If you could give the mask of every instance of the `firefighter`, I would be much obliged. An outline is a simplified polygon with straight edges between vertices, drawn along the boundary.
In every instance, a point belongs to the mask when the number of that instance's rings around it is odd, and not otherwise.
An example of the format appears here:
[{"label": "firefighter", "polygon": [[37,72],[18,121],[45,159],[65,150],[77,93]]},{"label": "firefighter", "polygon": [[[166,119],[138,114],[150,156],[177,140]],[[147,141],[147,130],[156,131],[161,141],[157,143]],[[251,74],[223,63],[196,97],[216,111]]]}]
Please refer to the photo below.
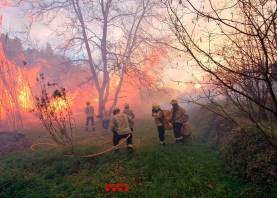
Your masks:
[{"label": "firefighter", "polygon": [[164,146],[165,146],[165,138],[164,133],[165,135],[164,117],[164,113],[162,109],[161,109],[159,105],[153,105],[152,110],[152,117],[154,117],[155,123],[156,124],[159,136],[160,144]]},{"label": "firefighter", "polygon": [[129,125],[132,132],[134,131],[134,123],[135,115],[131,109],[130,108],[129,104],[126,103],[124,106],[124,110],[123,113],[127,115],[129,120]]},{"label": "firefighter", "polygon": [[118,145],[120,140],[124,138],[127,138],[127,149],[129,152],[133,152],[132,135],[132,133],[129,124],[129,120],[127,115],[123,113],[121,113],[119,108],[115,108],[113,111],[113,117],[111,121],[111,129],[113,133],[113,140],[114,150],[116,151],[118,150],[117,145]]},{"label": "firefighter", "polygon": [[86,131],[88,131],[89,124],[91,121],[91,125],[94,132],[95,131],[95,127],[94,114],[94,110],[93,106],[89,103],[91,102],[87,102],[86,105],[85,111],[86,117]]},{"label": "firefighter", "polygon": [[175,142],[178,143],[184,143],[184,138],[182,134],[182,129],[183,125],[185,125],[187,121],[188,117],[188,116],[185,110],[181,107],[179,105],[177,100],[173,99],[171,102],[172,108],[171,112],[172,114],[172,118],[173,130],[175,138]]}]

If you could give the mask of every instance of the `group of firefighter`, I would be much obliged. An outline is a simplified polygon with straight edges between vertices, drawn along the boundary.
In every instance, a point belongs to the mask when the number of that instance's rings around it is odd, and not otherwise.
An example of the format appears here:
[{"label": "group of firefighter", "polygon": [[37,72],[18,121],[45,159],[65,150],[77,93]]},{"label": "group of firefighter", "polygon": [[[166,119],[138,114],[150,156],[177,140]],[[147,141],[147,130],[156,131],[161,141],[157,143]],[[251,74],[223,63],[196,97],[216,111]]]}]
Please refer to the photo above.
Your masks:
[{"label": "group of firefighter", "polygon": [[[177,143],[184,143],[186,139],[190,136],[187,129],[187,122],[189,117],[184,108],[179,105],[177,100],[173,99],[171,102],[172,107],[171,111],[166,110],[162,110],[159,105],[152,105],[152,116],[156,124],[160,142],[161,145],[165,146],[165,130],[173,129],[176,144]],[[122,111],[118,108],[114,108],[112,112],[112,117],[110,120],[110,112],[105,111],[102,121],[102,127],[107,130],[111,130],[113,133],[113,142],[114,150],[117,151],[118,147],[117,146],[122,138],[126,139],[128,152],[133,152],[133,131],[134,133],[135,116],[134,112],[130,108],[129,104],[124,104],[124,110]],[[91,122],[92,129],[95,130],[94,109],[91,105],[88,101],[85,109],[86,117],[86,130],[88,130],[89,124]]]}]

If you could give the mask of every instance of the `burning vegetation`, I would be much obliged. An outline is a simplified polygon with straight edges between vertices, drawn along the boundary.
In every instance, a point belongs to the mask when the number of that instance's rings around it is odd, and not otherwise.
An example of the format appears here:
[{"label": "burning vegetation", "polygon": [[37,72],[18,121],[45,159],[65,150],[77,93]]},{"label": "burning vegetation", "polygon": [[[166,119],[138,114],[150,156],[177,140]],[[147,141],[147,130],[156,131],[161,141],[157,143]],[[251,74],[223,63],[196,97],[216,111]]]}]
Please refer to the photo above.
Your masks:
[{"label": "burning vegetation", "polygon": [[[60,88],[61,86],[67,88],[66,102],[59,97],[52,98],[49,102],[49,109],[51,106],[51,111],[60,112],[65,110],[69,107],[78,115],[83,112],[83,109],[87,101],[90,101],[98,112],[99,96],[87,68],[80,65],[74,65],[66,58],[55,54],[49,45],[45,50],[39,51],[23,49],[20,40],[16,39],[11,39],[6,35],[1,35],[1,41],[0,55],[1,63],[1,79],[0,83],[1,97],[1,106],[0,110],[1,120],[1,127],[11,130],[22,128],[25,122],[30,123],[35,123],[39,119],[38,115],[33,113],[37,103],[36,95],[41,95],[41,90],[47,87],[53,92],[53,87]],[[130,66],[125,74],[126,76],[123,82],[120,76],[114,75],[110,77],[109,88],[109,96],[106,100],[106,109],[110,110],[113,106],[122,105],[128,101],[132,105],[139,106],[143,105],[141,100],[136,99],[143,97],[142,93],[150,93],[155,89],[156,85],[160,80],[159,67],[160,62],[167,56],[166,50],[155,49],[145,58],[145,62],[138,68]],[[40,84],[42,79],[40,74],[49,81],[54,83],[45,82],[43,86]],[[14,46],[17,46],[16,51]]]},{"label": "burning vegetation", "polygon": [[[71,106],[67,97],[65,88],[57,88],[57,84],[52,84],[48,82],[46,83],[45,79],[44,74],[40,74],[39,78],[37,80],[40,85],[41,89],[40,91],[40,95],[35,97],[35,107],[34,111],[36,112],[44,127],[45,127],[52,138],[58,145],[66,146],[70,146],[73,151],[73,115],[71,110]],[[49,92],[49,88],[54,87],[53,93]]]},{"label": "burning vegetation", "polygon": [[5,125],[5,127],[10,128],[17,129],[22,127],[22,114],[30,111],[33,107],[33,101],[31,88],[26,78],[24,78],[22,70],[13,63],[7,59],[4,52],[2,44],[0,44],[0,71],[1,75],[0,84],[0,92],[1,96],[0,103],[0,117],[1,125]]}]

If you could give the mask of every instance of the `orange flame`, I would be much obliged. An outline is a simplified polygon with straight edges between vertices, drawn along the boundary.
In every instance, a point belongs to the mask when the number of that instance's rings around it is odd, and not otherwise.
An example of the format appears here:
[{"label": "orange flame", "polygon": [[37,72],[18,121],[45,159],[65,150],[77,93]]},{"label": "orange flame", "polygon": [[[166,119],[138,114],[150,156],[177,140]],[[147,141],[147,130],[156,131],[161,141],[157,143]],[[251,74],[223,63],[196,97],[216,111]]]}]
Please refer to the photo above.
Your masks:
[{"label": "orange flame", "polygon": [[27,86],[23,86],[21,90],[19,91],[18,96],[19,105],[20,105],[23,111],[29,111],[31,110],[33,106],[30,99],[31,92],[29,87]]},{"label": "orange flame", "polygon": [[31,88],[28,83],[28,81],[23,77],[25,76],[21,70],[21,69],[17,67],[14,63],[8,60],[3,49],[3,47],[0,43],[0,61],[1,59],[0,68],[1,73],[0,84],[0,119],[4,121],[11,120],[15,120],[14,115],[30,111],[33,107]]},{"label": "orange flame", "polygon": [[54,111],[55,112],[62,112],[67,110],[72,107],[75,96],[76,98],[76,93],[71,93],[68,95],[66,99],[61,97],[52,99],[50,102],[50,109]]},{"label": "orange flame", "polygon": [[22,74],[23,73],[19,73],[18,78],[18,91],[17,95],[18,99],[18,102],[22,110],[26,112],[31,110],[32,109],[33,109],[32,97],[31,96],[31,91],[30,87],[29,87],[27,82],[23,79]]},{"label": "orange flame", "polygon": [[199,89],[203,86],[202,85],[198,83],[193,86],[197,89]]},{"label": "orange flame", "polygon": [[63,111],[69,107],[69,103],[68,103],[62,98],[59,98],[52,100],[50,104],[50,108],[54,111],[57,112],[61,112]]}]

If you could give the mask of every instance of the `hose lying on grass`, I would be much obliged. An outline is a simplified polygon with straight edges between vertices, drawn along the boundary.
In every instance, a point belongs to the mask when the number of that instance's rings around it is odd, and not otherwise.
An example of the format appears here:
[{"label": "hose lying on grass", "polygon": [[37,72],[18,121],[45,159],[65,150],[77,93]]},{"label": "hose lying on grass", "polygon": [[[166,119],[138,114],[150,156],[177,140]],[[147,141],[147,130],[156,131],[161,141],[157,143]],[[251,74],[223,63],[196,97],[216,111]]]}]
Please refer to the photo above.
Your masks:
[{"label": "hose lying on grass", "polygon": [[[73,154],[64,154],[64,156],[69,157],[74,157],[87,158],[91,158],[95,157],[100,156],[113,150],[114,150],[114,146],[112,147],[111,147],[105,150],[98,153],[85,155],[80,156]],[[43,145],[47,145],[53,148],[53,149],[57,149],[58,147],[58,145],[51,143],[36,143],[32,145],[31,145],[30,149],[33,151],[35,151],[38,149],[34,149],[38,146]],[[120,141],[120,143],[115,147],[118,147],[123,144],[123,143],[127,141],[127,139],[131,136],[130,133],[127,137]],[[64,147],[62,148],[66,148],[68,147]]]},{"label": "hose lying on grass", "polygon": [[38,143],[32,144],[30,148],[32,151],[36,151],[37,150],[36,147],[39,146],[43,145],[47,145],[53,148],[57,148],[58,146],[56,144],[50,143],[45,143],[47,142],[43,143]]}]

